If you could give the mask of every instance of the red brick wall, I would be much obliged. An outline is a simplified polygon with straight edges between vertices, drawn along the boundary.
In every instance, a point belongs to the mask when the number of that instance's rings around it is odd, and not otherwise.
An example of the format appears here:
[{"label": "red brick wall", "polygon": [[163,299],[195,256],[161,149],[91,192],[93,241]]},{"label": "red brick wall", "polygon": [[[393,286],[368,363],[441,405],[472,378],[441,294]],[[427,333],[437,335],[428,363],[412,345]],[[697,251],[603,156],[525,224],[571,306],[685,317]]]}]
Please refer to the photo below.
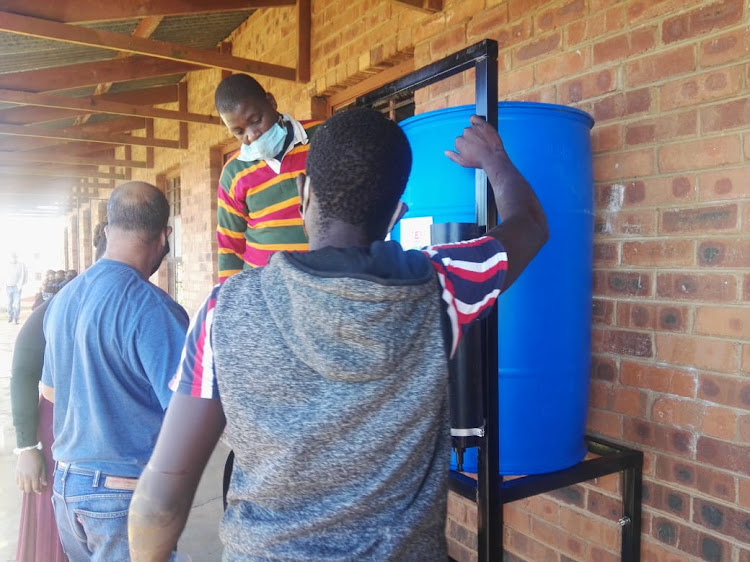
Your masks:
[{"label": "red brick wall", "polygon": [[[477,2],[448,2],[444,12],[425,18],[421,28],[428,35],[414,47],[418,67],[487,36],[500,42],[500,98],[569,104],[590,112],[598,121],[593,131],[596,195],[593,354],[589,431],[640,448],[646,453],[643,546],[643,560],[750,560],[750,314],[746,305],[750,295],[750,238],[747,234],[750,190],[750,100],[747,93],[750,76],[750,12],[743,1],[630,1],[596,0]],[[614,476],[505,507],[505,543],[512,560],[619,560],[619,483]],[[451,498],[449,530],[452,556],[463,561],[475,559],[475,511],[467,501]],[[417,93],[419,112],[473,100],[473,75],[466,73]]]},{"label": "red brick wall", "polygon": [[[499,41],[500,98],[572,104],[591,113],[598,121],[592,133],[596,185],[595,282],[592,374],[589,431],[641,448],[646,454],[643,547],[645,561],[710,560],[750,562],[750,317],[746,305],[750,297],[750,167],[750,32],[750,10],[744,0],[445,0],[442,12],[426,14],[389,0],[313,0],[312,79],[307,85],[260,78],[276,96],[280,109],[304,118],[320,115],[320,100],[411,56],[418,68],[487,37]],[[505,540],[510,560],[601,561],[618,560],[620,487],[615,476],[507,506]],[[185,291],[188,311],[193,312],[215,280],[215,192],[221,149],[229,139],[224,128],[189,124],[190,146],[186,151],[156,149],[156,169],[133,174],[152,183],[157,174],[179,165],[183,192]],[[235,55],[295,66],[295,8],[260,9],[231,38]],[[475,513],[469,503],[452,496],[448,531],[453,556],[461,560],[475,559]],[[418,112],[473,101],[473,75],[470,71],[416,93]],[[213,112],[212,92],[221,77],[219,71],[200,71],[187,77],[190,112]],[[157,136],[176,138],[177,125],[157,126]],[[133,158],[145,157],[134,147]]]}]

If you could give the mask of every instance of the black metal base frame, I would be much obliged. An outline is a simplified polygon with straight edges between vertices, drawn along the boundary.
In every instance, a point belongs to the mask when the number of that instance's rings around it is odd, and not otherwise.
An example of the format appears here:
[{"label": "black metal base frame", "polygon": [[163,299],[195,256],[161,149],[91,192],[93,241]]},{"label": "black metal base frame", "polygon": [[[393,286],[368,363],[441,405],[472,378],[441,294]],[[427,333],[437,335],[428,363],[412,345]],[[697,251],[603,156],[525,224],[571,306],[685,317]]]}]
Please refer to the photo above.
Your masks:
[{"label": "black metal base frame", "polygon": [[[492,313],[481,323],[483,418],[484,435],[481,439],[478,454],[478,472],[476,481],[458,473],[451,473],[451,489],[477,503],[478,562],[500,562],[503,558],[503,527],[502,506],[507,503],[598,477],[619,472],[623,473],[622,560],[626,562],[637,562],[640,558],[641,507],[643,456],[641,452],[596,438],[586,437],[587,449],[600,457],[584,461],[568,469],[546,474],[527,476],[506,481],[499,475],[499,446],[498,367],[497,346],[498,336],[497,311],[494,307]],[[475,91],[476,113],[485,117],[488,123],[497,128],[498,82],[498,46],[495,40],[485,40],[420,69],[357,99],[357,106],[370,106],[402,93],[415,91],[456,74],[473,68],[475,72]],[[475,178],[476,224],[487,229],[494,227],[498,222],[490,185],[483,171],[477,170]]]},{"label": "black metal base frame", "polygon": [[[622,526],[621,547],[621,559],[625,562],[637,562],[640,558],[642,483],[643,453],[615,443],[586,435],[585,439],[589,452],[600,456],[585,460],[569,468],[549,473],[524,476],[504,481],[501,475],[492,501],[502,505],[515,501],[600,477],[620,472],[622,476],[622,515],[618,522]],[[478,480],[451,470],[450,489],[456,493],[472,501],[477,501]]]}]

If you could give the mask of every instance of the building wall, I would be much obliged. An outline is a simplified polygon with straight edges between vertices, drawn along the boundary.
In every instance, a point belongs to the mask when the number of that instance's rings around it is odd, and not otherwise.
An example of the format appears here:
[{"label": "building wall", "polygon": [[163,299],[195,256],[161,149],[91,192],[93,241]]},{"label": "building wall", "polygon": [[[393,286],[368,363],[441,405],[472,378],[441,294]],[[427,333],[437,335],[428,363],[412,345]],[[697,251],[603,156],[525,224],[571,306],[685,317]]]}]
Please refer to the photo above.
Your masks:
[{"label": "building wall", "polygon": [[[747,304],[750,294],[750,167],[750,33],[750,10],[744,0],[445,0],[442,12],[428,14],[388,0],[312,0],[312,80],[306,84],[259,78],[277,98],[280,109],[301,118],[324,116],[326,99],[412,56],[416,69],[487,37],[499,41],[500,98],[564,103],[589,111],[598,121],[592,132],[596,187],[593,359],[588,432],[635,446],[646,453],[643,552],[644,561],[691,560],[750,562],[750,313]],[[614,476],[506,506],[505,544],[511,560],[618,561],[620,481]],[[189,150],[156,149],[156,169],[136,172],[133,177],[155,182],[157,175],[178,165],[182,179],[186,309],[192,314],[216,279],[215,192],[223,151],[232,143],[223,127],[189,124]],[[291,66],[296,62],[295,8],[260,9],[230,37],[235,55]],[[448,531],[452,556],[460,561],[476,559],[476,513],[469,502],[451,496]],[[469,71],[416,93],[417,112],[469,102],[473,99],[473,75]],[[210,69],[187,77],[190,111],[213,112],[213,91],[221,76]],[[177,125],[156,127],[157,137],[177,138]],[[143,149],[133,149],[133,158],[145,157]]]}]

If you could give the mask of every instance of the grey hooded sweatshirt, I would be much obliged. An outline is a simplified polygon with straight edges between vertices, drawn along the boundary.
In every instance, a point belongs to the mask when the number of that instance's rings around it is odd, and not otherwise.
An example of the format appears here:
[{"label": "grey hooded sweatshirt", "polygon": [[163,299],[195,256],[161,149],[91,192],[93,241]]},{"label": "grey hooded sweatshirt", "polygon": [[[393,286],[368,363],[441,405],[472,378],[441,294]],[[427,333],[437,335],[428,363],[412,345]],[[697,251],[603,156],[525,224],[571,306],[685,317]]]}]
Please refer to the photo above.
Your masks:
[{"label": "grey hooded sweatshirt", "polygon": [[448,375],[439,282],[426,256],[416,251],[405,252],[394,242],[377,242],[368,249],[325,249],[307,254],[275,253],[266,269],[245,271],[228,279],[219,292],[214,313],[212,343],[219,390],[227,422],[225,435],[236,456],[227,509],[220,530],[227,561],[438,561],[448,559],[444,534],[450,445],[447,393]]}]

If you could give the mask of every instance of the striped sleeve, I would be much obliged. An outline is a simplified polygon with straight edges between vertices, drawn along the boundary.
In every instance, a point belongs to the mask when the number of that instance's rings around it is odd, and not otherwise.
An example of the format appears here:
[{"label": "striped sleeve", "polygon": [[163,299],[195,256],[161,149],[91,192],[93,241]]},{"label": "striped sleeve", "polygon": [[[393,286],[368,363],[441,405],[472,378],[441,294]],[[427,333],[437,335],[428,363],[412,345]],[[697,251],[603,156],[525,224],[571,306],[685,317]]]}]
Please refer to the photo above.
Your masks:
[{"label": "striped sleeve", "polygon": [[246,246],[245,234],[247,227],[247,219],[248,211],[245,205],[244,199],[240,200],[235,196],[233,184],[234,180],[228,168],[232,161],[225,166],[217,192],[217,234],[219,281],[223,282],[228,277],[242,270],[244,265],[243,257]]},{"label": "striped sleeve", "polygon": [[472,240],[433,246],[422,250],[430,260],[437,274],[442,290],[442,298],[450,325],[452,342],[450,356],[455,354],[464,329],[472,322],[484,318],[493,307],[503,287],[507,268],[507,255],[501,243],[493,237],[486,236]]},{"label": "striped sleeve", "polygon": [[215,374],[211,338],[211,332],[216,301],[220,286],[216,285],[194,318],[188,331],[178,370],[171,381],[169,386],[172,391],[198,398],[219,399],[218,385]]}]

